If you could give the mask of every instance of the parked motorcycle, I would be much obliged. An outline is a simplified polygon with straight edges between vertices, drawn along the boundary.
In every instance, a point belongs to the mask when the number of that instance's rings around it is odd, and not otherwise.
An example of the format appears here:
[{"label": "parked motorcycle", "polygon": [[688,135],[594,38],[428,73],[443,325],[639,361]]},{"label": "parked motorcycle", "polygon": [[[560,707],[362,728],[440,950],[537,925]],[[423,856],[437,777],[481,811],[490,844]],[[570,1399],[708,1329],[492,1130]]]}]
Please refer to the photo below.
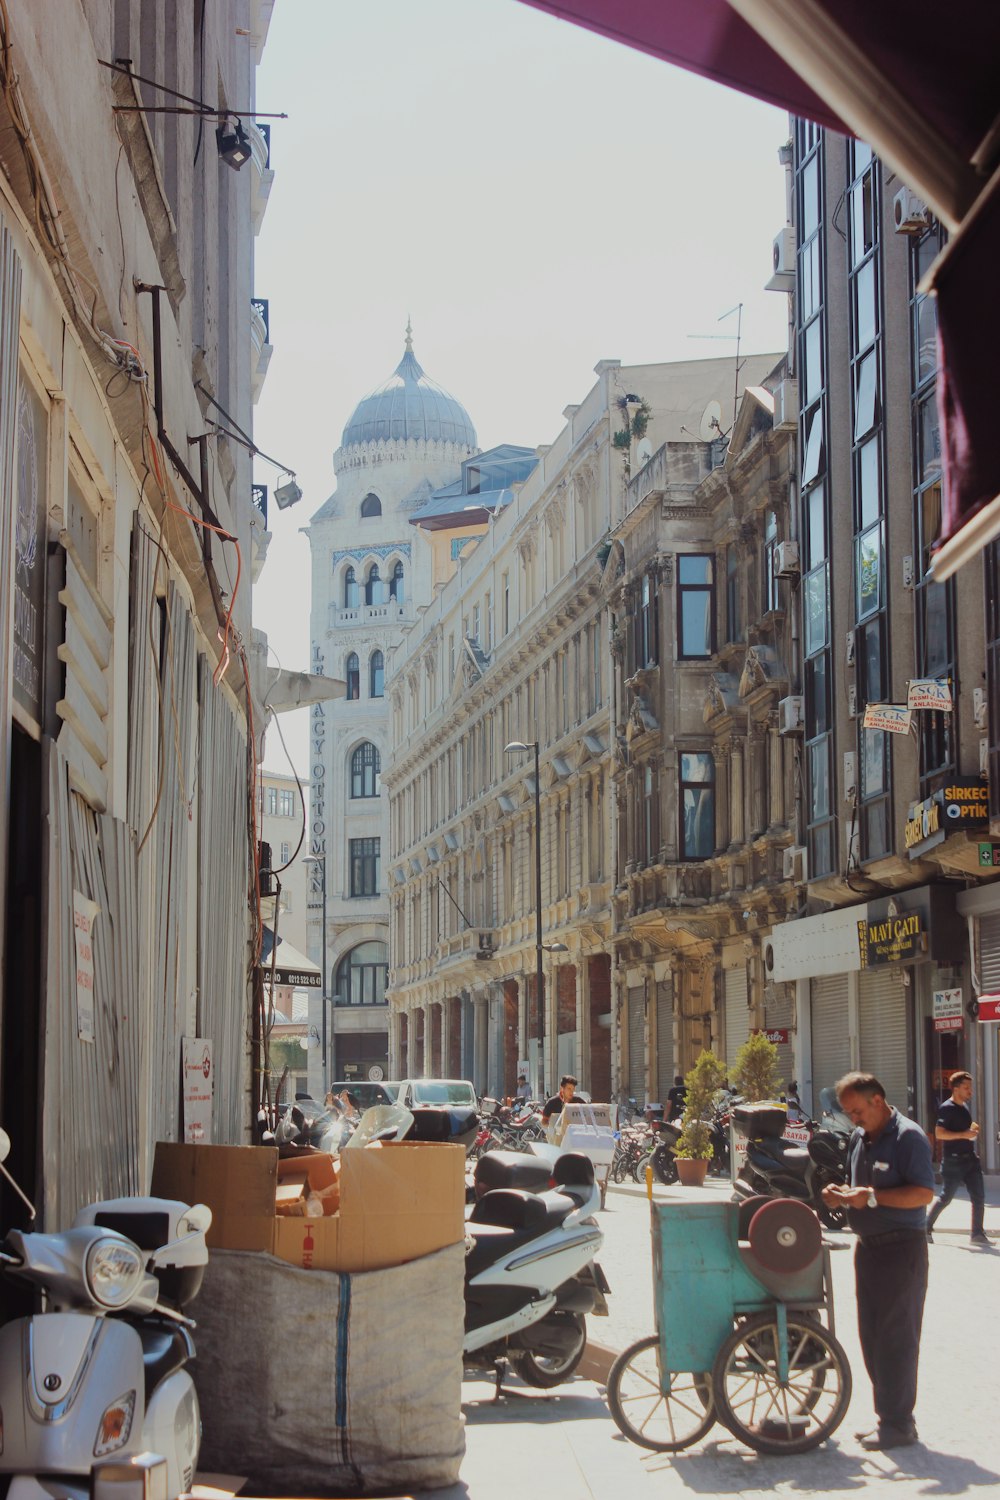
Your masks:
[{"label": "parked motorcycle", "polygon": [[586,1313],[606,1314],[608,1285],[595,1258],[604,1240],[594,1215],[601,1203],[592,1161],[581,1153],[563,1153],[551,1168],[542,1158],[514,1152],[492,1152],[478,1160],[474,1175],[476,1202],[467,1221],[464,1354],[467,1365],[503,1368],[499,1362],[509,1360],[527,1384],[546,1389],[565,1381],[577,1367],[586,1347]]},{"label": "parked motorcycle", "polygon": [[[67,1232],[49,1233],[9,1230],[0,1249],[0,1269],[45,1293],[46,1311],[11,1321],[0,1329],[1,1473],[10,1476],[7,1500],[89,1500],[100,1491],[101,1469],[140,1454],[165,1459],[165,1487],[158,1492],[173,1500],[192,1488],[202,1429],[195,1387],[186,1367],[195,1355],[190,1330],[195,1326],[182,1312],[199,1291],[208,1255],[205,1238],[212,1216],[208,1207],[154,1198],[121,1198],[85,1207]],[[23,1197],[2,1163],[9,1153],[10,1139],[0,1130],[0,1172]]]},{"label": "parked motorcycle", "polygon": [[832,1089],[821,1093],[822,1118],[820,1122],[808,1121],[811,1132],[808,1148],[783,1139],[787,1118],[785,1110],[776,1106],[754,1104],[734,1106],[733,1117],[748,1136],[746,1161],[734,1185],[735,1197],[741,1201],[757,1196],[797,1198],[808,1202],[827,1227],[836,1230],[844,1228],[847,1221],[846,1210],[828,1207],[822,1200],[824,1186],[845,1183],[848,1175],[847,1156],[852,1124],[838,1108]]}]

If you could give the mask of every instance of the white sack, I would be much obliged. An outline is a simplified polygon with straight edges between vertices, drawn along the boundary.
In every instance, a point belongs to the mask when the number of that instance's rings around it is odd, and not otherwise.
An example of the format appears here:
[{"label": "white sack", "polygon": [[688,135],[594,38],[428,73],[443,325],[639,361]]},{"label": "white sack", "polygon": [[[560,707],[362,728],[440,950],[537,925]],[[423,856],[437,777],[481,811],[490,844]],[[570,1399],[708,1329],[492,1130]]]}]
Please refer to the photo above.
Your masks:
[{"label": "white sack", "polygon": [[456,1245],[396,1268],[357,1274],[302,1270],[264,1253],[212,1250],[200,1295],[191,1310],[197,1321],[194,1374],[205,1428],[199,1466],[204,1471],[244,1474],[259,1494],[314,1495],[444,1487],[456,1481],[465,1447],[461,1395],[464,1306],[464,1245]]}]

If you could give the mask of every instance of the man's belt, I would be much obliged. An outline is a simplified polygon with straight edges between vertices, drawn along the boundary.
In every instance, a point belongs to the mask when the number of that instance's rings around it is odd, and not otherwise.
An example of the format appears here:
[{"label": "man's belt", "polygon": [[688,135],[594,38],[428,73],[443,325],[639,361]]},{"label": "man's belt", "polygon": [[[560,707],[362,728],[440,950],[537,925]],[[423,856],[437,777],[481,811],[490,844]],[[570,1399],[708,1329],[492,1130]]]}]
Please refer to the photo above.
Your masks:
[{"label": "man's belt", "polygon": [[927,1230],[920,1228],[901,1228],[880,1233],[863,1235],[858,1235],[859,1243],[865,1246],[876,1248],[892,1244],[910,1241],[926,1240]]}]

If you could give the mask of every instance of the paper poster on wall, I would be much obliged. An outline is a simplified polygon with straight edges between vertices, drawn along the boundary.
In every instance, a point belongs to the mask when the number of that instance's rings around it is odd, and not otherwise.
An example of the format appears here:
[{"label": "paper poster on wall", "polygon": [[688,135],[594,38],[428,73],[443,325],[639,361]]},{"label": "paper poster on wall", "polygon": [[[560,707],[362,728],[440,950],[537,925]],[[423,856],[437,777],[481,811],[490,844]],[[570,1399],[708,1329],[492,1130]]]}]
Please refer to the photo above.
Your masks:
[{"label": "paper poster on wall", "polygon": [[96,1039],[95,1022],[94,989],[93,927],[100,910],[100,906],[74,889],[73,896],[73,908],[76,973],[75,981],[78,1037],[83,1041],[94,1043]]},{"label": "paper poster on wall", "polygon": [[213,1066],[213,1049],[211,1040],[196,1038],[182,1038],[183,1099],[183,1127],[185,1144],[212,1144]]}]

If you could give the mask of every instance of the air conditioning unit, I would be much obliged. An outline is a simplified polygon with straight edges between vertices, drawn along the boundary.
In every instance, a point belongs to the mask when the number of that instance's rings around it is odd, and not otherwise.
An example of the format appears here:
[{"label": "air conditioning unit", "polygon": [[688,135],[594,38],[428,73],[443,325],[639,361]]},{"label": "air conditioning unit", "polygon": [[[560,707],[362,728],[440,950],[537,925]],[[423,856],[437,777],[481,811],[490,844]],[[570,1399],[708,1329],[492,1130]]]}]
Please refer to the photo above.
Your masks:
[{"label": "air conditioning unit", "polygon": [[787,378],[778,383],[774,392],[775,403],[773,425],[775,429],[796,429],[798,420],[798,400],[797,381]]},{"label": "air conditioning unit", "polygon": [[773,276],[766,284],[765,289],[775,291],[790,292],[794,290],[795,280],[795,259],[796,255],[795,232],[793,226],[787,225],[780,231],[773,244],[772,263]]},{"label": "air conditioning unit", "polygon": [[774,562],[773,569],[775,577],[789,578],[798,576],[800,572],[800,554],[799,543],[795,540],[786,540],[777,544],[774,550]]},{"label": "air conditioning unit", "polygon": [[895,195],[893,201],[893,220],[896,233],[915,235],[922,233],[928,226],[931,216],[925,203],[907,188],[903,187]]},{"label": "air conditioning unit", "polygon": [[784,849],[782,855],[782,875],[783,879],[803,884],[807,878],[807,850],[801,846],[794,846]]},{"label": "air conditioning unit", "polygon": [[783,698],[778,704],[779,720],[779,733],[783,735],[791,735],[801,733],[804,727],[804,699],[800,694]]}]

